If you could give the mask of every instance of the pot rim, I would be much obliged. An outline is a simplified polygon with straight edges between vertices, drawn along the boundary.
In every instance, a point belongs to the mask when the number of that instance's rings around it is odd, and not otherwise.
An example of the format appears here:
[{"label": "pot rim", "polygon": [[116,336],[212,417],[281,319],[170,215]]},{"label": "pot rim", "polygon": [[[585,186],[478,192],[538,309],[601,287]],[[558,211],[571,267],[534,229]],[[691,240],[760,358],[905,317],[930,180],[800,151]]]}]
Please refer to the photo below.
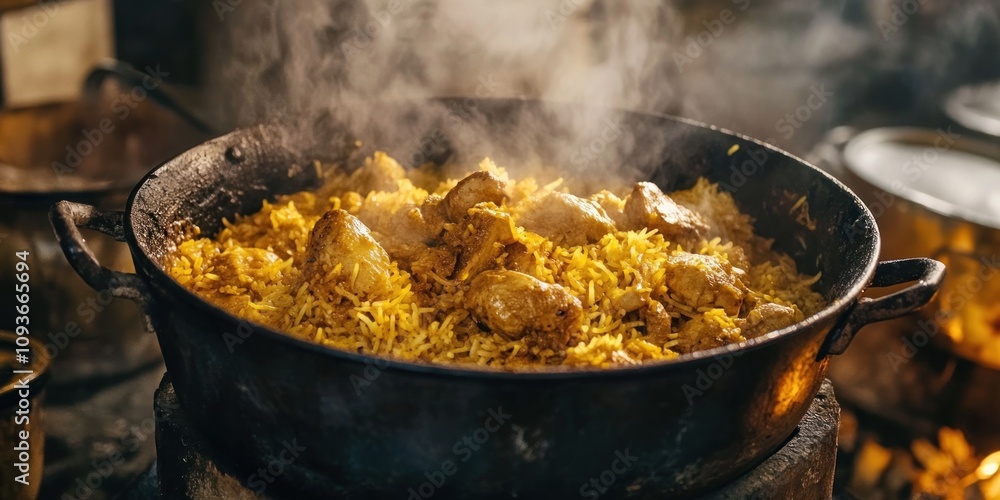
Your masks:
[{"label": "pot rim", "polygon": [[[180,300],[215,319],[235,325],[242,323],[252,325],[253,333],[305,351],[363,365],[374,364],[381,370],[399,370],[422,375],[447,378],[454,377],[503,381],[583,380],[598,377],[637,377],[664,371],[683,370],[704,365],[722,357],[737,357],[747,352],[766,347],[825,322],[835,323],[848,313],[857,299],[873,280],[880,250],[880,234],[873,215],[857,195],[835,177],[800,158],[768,143],[712,125],[681,117],[659,113],[616,110],[703,128],[756,144],[793,161],[801,168],[806,168],[825,178],[857,204],[872,233],[870,250],[862,277],[851,285],[847,291],[818,312],[798,323],[743,342],[682,354],[677,358],[638,365],[606,368],[590,368],[546,367],[541,369],[513,371],[485,367],[406,361],[385,356],[350,352],[296,337],[239,317],[212,304],[185,288],[168,274],[156,263],[139,243],[133,230],[132,218],[136,197],[150,179],[161,177],[161,171],[185,161],[186,157],[206,148],[232,145],[253,129],[268,130],[282,127],[274,123],[241,128],[203,143],[154,168],[137,182],[126,203],[124,215],[125,240],[130,247],[137,269],[151,288],[176,300]],[[573,104],[568,102],[523,98],[492,98],[485,101],[519,102],[526,104],[548,103]]]}]

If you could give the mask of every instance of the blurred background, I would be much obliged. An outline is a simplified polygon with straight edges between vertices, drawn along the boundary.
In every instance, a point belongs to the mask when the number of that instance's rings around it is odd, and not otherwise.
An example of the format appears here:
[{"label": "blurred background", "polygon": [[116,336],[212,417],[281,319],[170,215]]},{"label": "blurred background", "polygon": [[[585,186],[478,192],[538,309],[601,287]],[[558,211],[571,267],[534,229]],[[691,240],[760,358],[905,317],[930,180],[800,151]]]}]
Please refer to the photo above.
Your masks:
[{"label": "blurred background", "polygon": [[[1000,167],[995,151],[1000,111],[1000,4],[994,0],[553,0],[538,1],[376,0],[201,0],[1,0],[0,21],[0,290],[12,285],[13,251],[28,248],[48,264],[33,275],[36,334],[49,366],[44,398],[45,460],[42,498],[111,498],[129,488],[155,458],[152,396],[163,370],[154,336],[145,332],[139,311],[132,305],[97,295],[71,271],[53,238],[45,215],[54,201],[65,198],[120,210],[133,184],[151,168],[207,138],[241,126],[289,116],[316,118],[328,113],[364,113],[364,100],[443,95],[534,96],[685,116],[769,142],[818,164],[854,187],[873,208],[886,239],[885,256],[934,255],[980,279],[978,291],[964,295],[963,306],[981,301],[980,308],[938,306],[929,318],[948,338],[909,353],[922,319],[910,318],[867,329],[847,354],[835,360],[829,373],[842,406],[836,492],[842,498],[984,498],[1000,492],[984,486],[1000,469],[1000,374],[1000,313],[989,305],[1000,301],[995,270],[1000,187],[988,173],[963,184],[953,176],[940,177],[960,186],[938,197],[955,204],[973,190],[987,198],[974,208],[982,217],[959,215],[942,229],[901,217],[924,212],[902,203],[876,210],[889,189],[864,161],[888,161],[884,155],[850,157],[850,143],[866,132],[882,132],[878,143],[931,146],[936,137],[962,137],[976,142],[954,148]],[[103,261],[131,269],[126,246],[95,234],[87,236]],[[0,310],[0,330],[14,330],[12,311]],[[888,127],[910,127],[927,133],[901,136]]]}]

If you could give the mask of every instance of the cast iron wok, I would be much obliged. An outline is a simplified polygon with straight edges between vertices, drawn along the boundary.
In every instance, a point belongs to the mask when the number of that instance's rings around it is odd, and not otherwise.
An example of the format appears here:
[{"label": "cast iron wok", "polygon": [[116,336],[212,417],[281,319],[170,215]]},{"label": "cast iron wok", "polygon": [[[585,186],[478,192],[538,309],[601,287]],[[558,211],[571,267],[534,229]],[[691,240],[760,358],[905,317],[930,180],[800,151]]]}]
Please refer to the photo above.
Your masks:
[{"label": "cast iron wok", "polygon": [[[526,100],[485,100],[469,98],[413,102],[389,124],[360,127],[364,139],[398,157],[421,160],[489,154],[508,164],[541,160],[587,172],[625,171],[646,177],[667,190],[689,187],[700,175],[720,183],[756,221],[755,229],[796,260],[802,273],[823,273],[817,285],[831,305],[806,321],[741,344],[694,353],[666,363],[609,370],[508,373],[386,360],[320,346],[238,319],[184,289],[164,272],[161,259],[178,237],[179,221],[195,222],[207,235],[219,230],[222,218],[257,211],[264,199],[315,187],[318,178],[313,159],[352,163],[361,153],[335,119],[308,127],[274,124],[239,130],[200,145],[153,170],[133,191],[124,214],[63,201],[52,209],[51,220],[68,260],[91,286],[140,303],[157,334],[172,382],[185,412],[206,437],[236,457],[236,475],[257,491],[291,497],[418,498],[427,496],[520,497],[654,498],[702,493],[752,468],[790,436],[821,385],[830,355],[842,352],[860,326],[907,313],[929,302],[943,278],[944,265],[925,258],[877,263],[879,236],[872,216],[855,195],[827,174],[768,145],[684,119],[619,111],[609,117],[585,107]],[[128,275],[102,267],[87,249],[77,227],[106,232],[129,244],[138,274]],[[878,299],[858,298],[864,288],[895,285],[914,281],[909,287]],[[258,468],[272,466],[264,481]]]}]

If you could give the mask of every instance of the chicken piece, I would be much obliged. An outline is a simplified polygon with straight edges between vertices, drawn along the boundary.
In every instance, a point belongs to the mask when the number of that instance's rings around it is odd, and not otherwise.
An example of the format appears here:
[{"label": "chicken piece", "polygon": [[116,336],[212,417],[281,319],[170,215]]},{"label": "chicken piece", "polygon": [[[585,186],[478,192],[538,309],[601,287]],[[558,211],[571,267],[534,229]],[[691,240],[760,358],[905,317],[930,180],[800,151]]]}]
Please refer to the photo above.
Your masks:
[{"label": "chicken piece", "polygon": [[698,214],[710,227],[708,234],[702,234],[708,240],[718,236],[724,241],[731,241],[742,247],[747,247],[753,237],[753,219],[741,211],[730,193],[718,186],[714,186],[706,178],[700,178],[692,188],[670,193],[673,200]]},{"label": "chicken piece", "polygon": [[466,308],[470,310],[474,319],[496,333],[512,339],[525,338],[530,344],[559,350],[565,348],[573,332],[578,328],[582,310],[581,302],[561,286],[543,282],[529,275],[513,271],[484,271],[471,281],[465,300]]},{"label": "chicken piece", "polygon": [[423,277],[433,273],[439,277],[444,278],[450,276],[453,272],[457,263],[457,257],[452,248],[447,246],[439,246],[437,247],[427,247],[416,253],[410,264],[409,268],[412,274],[416,276]]},{"label": "chicken piece", "polygon": [[446,212],[450,221],[455,222],[460,222],[467,216],[470,209],[482,202],[491,202],[498,206],[508,197],[506,184],[492,173],[484,171],[480,171],[469,175],[461,180],[446,194],[444,201]]},{"label": "chicken piece", "polygon": [[624,214],[625,201],[607,190],[603,190],[590,196],[590,200],[596,202],[605,212],[617,227],[624,227],[628,224]]},{"label": "chicken piece", "polygon": [[428,247],[443,231],[445,222],[443,214],[441,197],[431,196],[418,207],[409,203],[395,212],[387,212],[385,208],[377,203],[367,203],[361,206],[357,216],[363,223],[371,229],[374,237],[393,259],[412,260],[409,256]]},{"label": "chicken piece", "polygon": [[678,344],[671,348],[680,353],[687,353],[726,345],[744,340],[738,327],[719,320],[716,314],[709,312],[693,318],[683,325],[678,332]]},{"label": "chicken piece", "polygon": [[370,158],[366,159],[364,165],[352,173],[348,182],[357,192],[364,193],[371,191],[379,191],[394,192],[398,190],[398,181],[406,178],[406,172],[398,162],[384,152],[378,151]]},{"label": "chicken piece", "polygon": [[605,235],[615,231],[615,225],[605,212],[596,202],[578,197],[571,194],[554,192],[525,204],[516,222],[526,229],[543,236],[560,245],[569,246],[577,246],[598,241]]},{"label": "chicken piece", "polygon": [[429,228],[428,232],[433,234],[435,238],[441,233],[448,219],[446,204],[443,197],[433,194],[428,196],[420,206],[420,212],[424,223]]},{"label": "chicken piece", "polygon": [[643,339],[657,346],[661,346],[671,339],[672,329],[672,318],[661,303],[651,299],[646,306],[641,311],[641,317],[645,323],[646,329],[646,335]]},{"label": "chicken piece", "polygon": [[[371,235],[369,230],[360,220],[343,210],[332,210],[325,213],[315,225],[310,235],[307,250],[307,259],[302,273],[303,279],[308,280],[312,288],[331,290],[338,285],[353,293],[375,299],[384,298],[391,290],[390,274],[391,262],[389,256]],[[352,284],[352,276],[356,266],[358,270]],[[333,272],[339,263],[341,267],[340,272]]]},{"label": "chicken piece", "polygon": [[357,216],[359,220],[371,229],[374,237],[394,259],[402,248],[410,246],[418,247],[434,239],[438,233],[434,232],[435,228],[425,224],[421,211],[416,206],[408,205],[393,213],[386,213],[382,207],[367,204],[362,207]]},{"label": "chicken piece", "polygon": [[516,242],[506,247],[507,255],[504,266],[510,270],[522,272],[527,272],[535,267],[535,258],[533,254],[523,243]]},{"label": "chicken piece", "polygon": [[775,303],[764,303],[752,309],[745,319],[741,320],[744,338],[754,338],[765,334],[791,325],[804,319],[801,313],[794,308]]},{"label": "chicken piece", "polygon": [[[458,260],[458,265],[453,277],[460,281],[466,281],[485,269],[489,269],[497,264],[497,259],[503,254],[506,245],[516,242],[515,227],[512,220],[508,214],[498,211],[493,203],[485,203],[475,207],[469,211],[470,215],[466,219],[473,229],[470,235],[459,239],[457,246],[461,248]],[[464,227],[456,230],[464,232]]]},{"label": "chicken piece", "polygon": [[614,307],[624,310],[627,313],[638,310],[646,304],[649,299],[648,295],[648,291],[644,292],[637,290],[630,289],[622,292],[612,298]]},{"label": "chicken piece", "polygon": [[666,195],[654,184],[647,182],[636,183],[626,202],[623,215],[627,226],[622,229],[637,230],[644,228],[655,229],[669,241],[681,244],[686,248],[690,248],[702,240],[709,229],[700,216],[688,209],[679,205]]},{"label": "chicken piece", "polygon": [[680,302],[696,310],[703,307],[723,308],[728,315],[737,315],[743,302],[745,287],[737,272],[729,263],[714,256],[686,253],[682,252],[668,257],[664,278],[668,291],[679,298]]}]

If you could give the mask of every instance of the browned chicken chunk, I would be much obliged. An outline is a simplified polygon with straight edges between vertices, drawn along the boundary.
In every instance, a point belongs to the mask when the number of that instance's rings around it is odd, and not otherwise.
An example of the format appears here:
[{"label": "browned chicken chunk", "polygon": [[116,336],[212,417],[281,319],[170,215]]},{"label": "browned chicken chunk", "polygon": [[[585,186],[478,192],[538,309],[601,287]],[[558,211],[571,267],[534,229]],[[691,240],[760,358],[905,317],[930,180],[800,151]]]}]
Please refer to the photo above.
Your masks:
[{"label": "browned chicken chunk", "polygon": [[413,274],[417,276],[426,275],[432,273],[442,278],[446,278],[452,274],[455,268],[457,261],[457,257],[450,246],[439,246],[437,247],[426,247],[417,252],[410,265],[410,269]]},{"label": "browned chicken chunk", "polygon": [[[470,235],[458,239],[457,243],[448,241],[460,248],[458,263],[454,278],[460,281],[465,281],[473,277],[481,271],[495,266],[497,260],[503,253],[506,245],[516,242],[515,229],[511,218],[508,214],[498,211],[493,203],[484,203],[470,210],[470,216],[466,219],[473,229]],[[459,227],[455,232],[464,234],[465,228]],[[450,236],[448,240],[456,239]]]},{"label": "browned chicken chunk", "polygon": [[765,303],[753,308],[743,321],[744,336],[747,338],[754,338],[765,334],[791,325],[803,319],[802,314],[793,308],[775,303]]},{"label": "browned chicken chunk", "polygon": [[430,195],[424,201],[420,207],[421,216],[425,224],[429,227],[428,232],[438,236],[442,231],[447,220],[447,211],[446,204],[443,197],[436,195]]},{"label": "browned chicken chunk", "polygon": [[669,293],[676,297],[684,304],[694,309],[704,307],[723,308],[729,316],[738,314],[743,301],[745,287],[731,264],[713,256],[687,253],[682,253],[669,257],[664,279]]},{"label": "browned chicken chunk", "polygon": [[535,258],[532,251],[527,248],[523,243],[516,242],[506,247],[507,256],[505,260],[504,267],[511,270],[522,272],[529,272],[535,265]]},{"label": "browned chicken chunk", "polygon": [[[333,290],[334,286],[340,286],[353,293],[373,298],[382,298],[391,292],[390,273],[391,262],[388,254],[374,239],[365,225],[355,217],[343,210],[332,210],[325,213],[311,231],[307,249],[307,258],[303,271],[302,278],[308,281],[313,289]],[[352,276],[357,266],[357,274],[352,283]],[[334,272],[338,264],[341,264],[340,272]]]},{"label": "browned chicken chunk", "polygon": [[605,212],[617,227],[624,228],[627,224],[624,212],[625,201],[607,190],[603,190],[590,196],[590,200],[598,204]]},{"label": "browned chicken chunk", "polygon": [[567,246],[577,246],[598,241],[605,235],[615,231],[615,225],[605,212],[596,202],[578,197],[571,194],[555,192],[528,203],[522,210],[516,222],[526,229],[550,239],[557,244]]},{"label": "browned chicken chunk", "polygon": [[460,180],[446,195],[444,201],[448,217],[453,222],[460,222],[467,216],[470,209],[482,202],[491,202],[498,206],[507,198],[507,187],[505,183],[493,174],[485,171],[478,171]]},{"label": "browned chicken chunk", "polygon": [[646,332],[645,340],[660,347],[670,339],[671,333],[672,318],[661,303],[656,301],[650,300],[645,308],[642,309],[642,317],[645,322]]},{"label": "browned chicken chunk", "polygon": [[679,243],[686,248],[690,248],[701,240],[707,234],[709,229],[700,216],[688,209],[679,205],[666,195],[654,184],[647,182],[642,182],[636,184],[626,201],[623,215],[627,223],[626,230],[637,230],[644,228],[655,229],[669,241]]},{"label": "browned chicken chunk", "polygon": [[410,255],[413,251],[425,248],[437,238],[443,230],[445,223],[441,213],[440,205],[442,201],[440,197],[429,197],[421,206],[409,204],[394,212],[388,212],[376,203],[362,204],[356,216],[372,230],[373,236],[393,258],[410,260]]},{"label": "browned chicken chunk", "polygon": [[627,313],[638,310],[648,303],[648,291],[644,292],[635,290],[626,290],[613,298],[613,304]]},{"label": "browned chicken chunk", "polygon": [[678,332],[678,343],[672,348],[680,353],[687,353],[721,346],[737,342],[742,340],[739,328],[724,326],[718,321],[707,314],[692,318],[683,325]]},{"label": "browned chicken chunk", "polygon": [[431,228],[424,223],[420,210],[415,206],[406,206],[393,213],[383,211],[366,204],[362,206],[357,215],[358,219],[372,230],[373,236],[393,258],[397,257],[398,250],[402,247],[413,246],[418,246],[432,240],[436,235]]},{"label": "browned chicken chunk", "polygon": [[466,305],[475,319],[493,332],[512,339],[526,338],[527,342],[556,350],[565,347],[573,331],[578,328],[582,310],[581,302],[561,286],[543,282],[529,275],[513,271],[485,271],[473,279],[465,298]]}]

